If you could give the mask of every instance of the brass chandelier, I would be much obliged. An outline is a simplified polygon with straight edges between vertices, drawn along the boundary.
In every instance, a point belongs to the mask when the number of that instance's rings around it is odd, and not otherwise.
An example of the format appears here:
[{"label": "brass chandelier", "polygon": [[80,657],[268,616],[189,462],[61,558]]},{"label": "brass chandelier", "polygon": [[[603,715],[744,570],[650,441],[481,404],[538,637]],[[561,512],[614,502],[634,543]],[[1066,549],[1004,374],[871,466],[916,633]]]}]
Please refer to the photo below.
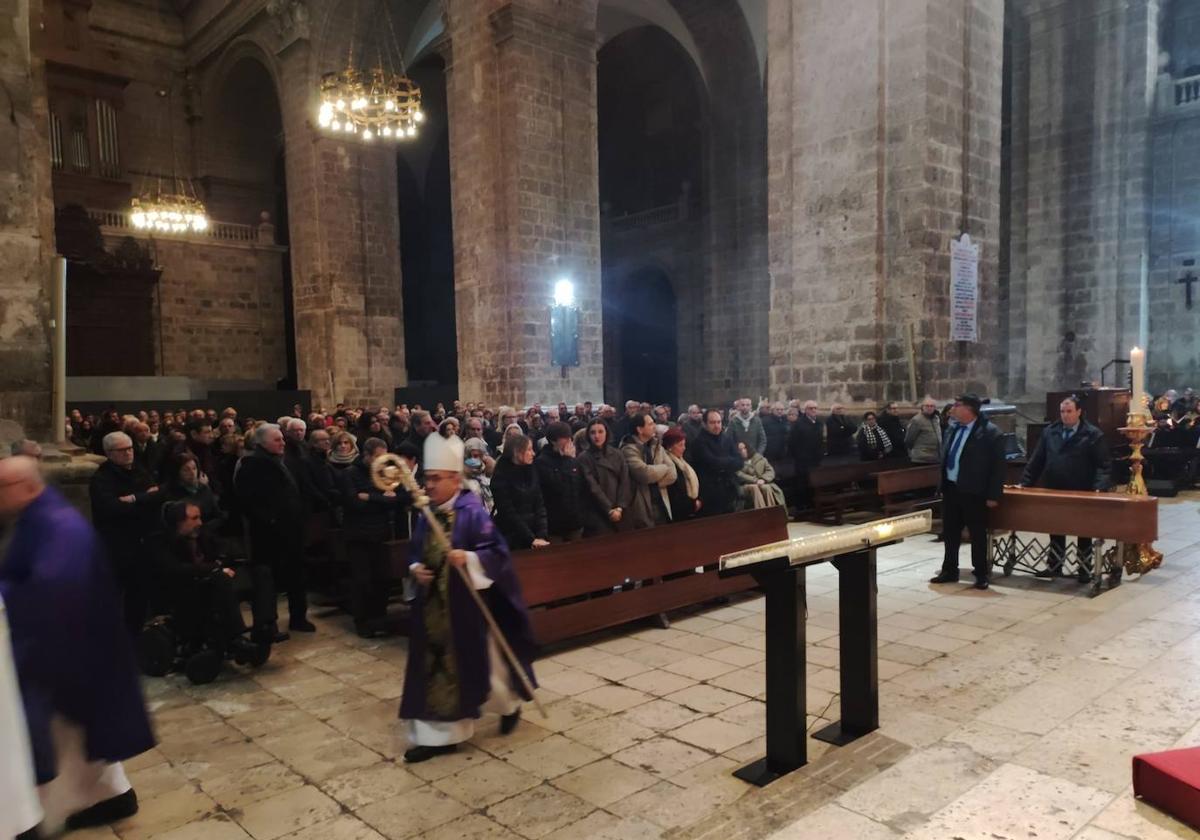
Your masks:
[{"label": "brass chandelier", "polygon": [[163,233],[184,234],[201,234],[208,230],[209,222],[205,206],[198,198],[190,178],[179,176],[174,139],[174,123],[171,118],[169,91],[161,89],[155,93],[165,101],[169,130],[172,171],[169,184],[165,190],[161,172],[156,176],[153,188],[144,183],[141,194],[131,201],[130,221],[136,229]]},{"label": "brass chandelier", "polygon": [[397,42],[386,2],[381,2],[388,25],[389,39],[380,38],[376,43],[376,63],[368,69],[359,69],[355,60],[354,41],[356,37],[355,24],[351,26],[351,41],[345,67],[340,70],[323,74],[320,84],[320,103],[318,113],[318,125],[328,133],[356,136],[369,143],[377,138],[384,140],[402,140],[416,137],[419,124],[424,121],[419,86],[406,74],[403,56]]}]

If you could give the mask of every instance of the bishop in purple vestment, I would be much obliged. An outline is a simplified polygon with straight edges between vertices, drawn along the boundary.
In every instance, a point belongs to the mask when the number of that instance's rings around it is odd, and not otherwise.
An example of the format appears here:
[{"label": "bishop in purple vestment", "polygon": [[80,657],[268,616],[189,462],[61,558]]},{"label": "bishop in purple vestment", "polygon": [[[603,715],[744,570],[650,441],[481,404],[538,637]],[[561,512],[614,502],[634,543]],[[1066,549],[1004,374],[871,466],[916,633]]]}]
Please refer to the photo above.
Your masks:
[{"label": "bishop in purple vestment", "polygon": [[410,570],[419,587],[412,607],[409,651],[400,713],[410,745],[404,759],[411,763],[452,751],[474,734],[474,721],[487,711],[501,714],[501,731],[509,733],[519,720],[521,699],[531,700],[499,649],[455,565],[464,568],[493,615],[533,686],[532,660],[535,646],[528,616],[507,547],[479,498],[462,487],[463,445],[459,438],[431,434],[426,438],[424,465],[426,488],[433,511],[452,541],[451,551],[435,543],[428,521],[420,520],[411,540]]}]

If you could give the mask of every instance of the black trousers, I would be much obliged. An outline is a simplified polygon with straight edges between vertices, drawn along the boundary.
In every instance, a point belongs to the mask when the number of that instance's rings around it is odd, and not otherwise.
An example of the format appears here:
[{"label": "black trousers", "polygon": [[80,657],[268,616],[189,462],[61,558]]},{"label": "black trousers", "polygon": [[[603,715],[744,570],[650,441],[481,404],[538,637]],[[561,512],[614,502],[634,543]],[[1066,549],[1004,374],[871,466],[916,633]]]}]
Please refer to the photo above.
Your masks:
[{"label": "black trousers", "polygon": [[239,571],[239,577],[245,576],[252,590],[251,605],[255,629],[261,629],[274,626],[277,621],[276,592],[274,584],[274,575],[269,564],[252,562]]},{"label": "black trousers", "polygon": [[381,541],[350,540],[345,544],[351,573],[351,611],[356,624],[360,626],[382,621],[386,616],[391,580],[391,567],[389,551]]},{"label": "black trousers", "polygon": [[943,494],[943,535],[945,551],[942,574],[958,576],[959,552],[962,531],[965,525],[970,535],[972,567],[976,579],[987,579],[989,572],[987,553],[987,514],[986,497],[960,493],[954,483],[946,483]]},{"label": "black trousers", "polygon": [[[1049,540],[1051,548],[1050,568],[1060,568],[1065,557],[1066,545],[1066,537],[1062,535],[1050,535]],[[1093,561],[1092,555],[1093,539],[1080,537],[1077,539],[1078,545],[1078,555],[1081,568],[1090,572]]]}]

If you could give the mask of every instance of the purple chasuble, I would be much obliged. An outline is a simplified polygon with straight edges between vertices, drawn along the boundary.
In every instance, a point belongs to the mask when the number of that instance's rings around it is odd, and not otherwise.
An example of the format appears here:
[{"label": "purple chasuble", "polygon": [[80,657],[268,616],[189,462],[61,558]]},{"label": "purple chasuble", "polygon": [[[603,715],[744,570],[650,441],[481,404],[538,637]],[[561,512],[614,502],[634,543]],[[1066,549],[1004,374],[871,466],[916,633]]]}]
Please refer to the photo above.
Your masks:
[{"label": "purple chasuble", "polygon": [[0,563],[0,592],[8,610],[14,659],[27,718],[39,785],[58,775],[49,722],[57,714],[83,727],[87,760],[117,762],[140,754],[156,745],[142,694],[134,653],[123,623],[119,597],[108,561],[91,525],[54,489],[49,487],[17,518],[11,543]]},{"label": "purple chasuble", "polygon": [[[480,709],[490,693],[490,665],[487,642],[487,624],[458,573],[447,564],[444,572],[449,574],[450,615],[459,686],[458,710],[453,715],[438,715],[428,708],[426,701],[425,663],[427,640],[424,616],[425,587],[417,586],[410,619],[409,651],[399,717],[408,720],[459,720],[480,717]],[[534,686],[532,662],[536,648],[528,615],[507,547],[480,500],[473,493],[461,491],[454,503],[454,523],[451,538],[453,548],[476,552],[485,573],[494,583],[480,593]],[[428,521],[422,516],[415,529],[410,547],[410,563],[421,562],[424,541],[429,535]],[[510,674],[515,693],[530,701],[516,676]]]}]

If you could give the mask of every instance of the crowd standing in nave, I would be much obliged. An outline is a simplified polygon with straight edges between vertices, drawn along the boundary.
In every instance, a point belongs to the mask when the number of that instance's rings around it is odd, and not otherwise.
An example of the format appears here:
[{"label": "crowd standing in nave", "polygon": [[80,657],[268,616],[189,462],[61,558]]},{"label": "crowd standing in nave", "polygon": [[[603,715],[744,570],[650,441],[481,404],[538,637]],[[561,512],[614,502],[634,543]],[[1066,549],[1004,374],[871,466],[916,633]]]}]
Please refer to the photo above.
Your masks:
[{"label": "crowd standing in nave", "polygon": [[[136,809],[136,798],[118,764],[150,743],[129,644],[163,610],[182,627],[199,616],[214,617],[240,654],[251,660],[295,633],[316,630],[307,617],[312,555],[331,551],[322,541],[335,528],[344,547],[346,600],[360,636],[388,634],[387,609],[394,566],[390,545],[410,537],[410,573],[405,586],[413,643],[403,711],[410,738],[410,761],[423,761],[465,740],[479,709],[499,711],[510,732],[529,693],[501,668],[490,638],[464,603],[455,568],[463,568],[504,618],[531,681],[528,623],[507,553],[752,508],[779,506],[802,510],[811,502],[808,478],[821,465],[867,460],[940,466],[946,560],[933,583],[958,581],[958,546],[964,527],[970,536],[975,586],[987,588],[986,512],[1002,494],[1005,446],[974,395],[963,395],[941,412],[929,397],[906,423],[892,402],[854,422],[838,403],[823,418],[816,403],[737,400],[727,410],[691,405],[676,417],[670,406],[628,401],[622,414],[608,405],[497,407],[473,403],[373,410],[340,405],[333,411],[293,412],[272,422],[240,416],[235,408],[68,417],[68,434],[76,444],[106,457],[90,482],[93,530],[38,476],[39,445],[19,440],[0,469],[0,514],[8,522],[0,583],[16,648],[45,632],[29,605],[75,598],[74,579],[91,581],[86,640],[52,636],[55,644],[93,649],[96,662],[115,664],[84,688],[20,655],[15,662],[40,782],[50,780],[63,749],[75,749],[87,792],[58,801],[44,791],[40,806],[50,820],[75,825],[107,821]],[[1111,483],[1107,448],[1072,396],[1030,457],[1021,484],[1059,489],[1104,490]],[[430,495],[443,526],[456,534],[454,551],[437,548],[405,489],[379,489],[372,479],[372,465],[390,453],[402,458]],[[1191,389],[1156,400],[1153,448],[1196,447],[1200,428]],[[75,691],[118,723],[106,739],[91,741],[92,718],[72,716]],[[443,692],[449,627],[471,641],[454,644],[456,695]],[[30,556],[62,548],[75,566],[31,566]],[[1055,560],[1045,574],[1059,575],[1066,554],[1065,537],[1051,536]],[[278,625],[277,596],[288,595],[287,629]],[[60,714],[68,714],[83,730],[61,732]],[[1080,539],[1078,554],[1086,562],[1092,546]],[[252,605],[250,627],[242,618],[242,601]],[[109,701],[95,700],[95,691],[112,691]]]}]

